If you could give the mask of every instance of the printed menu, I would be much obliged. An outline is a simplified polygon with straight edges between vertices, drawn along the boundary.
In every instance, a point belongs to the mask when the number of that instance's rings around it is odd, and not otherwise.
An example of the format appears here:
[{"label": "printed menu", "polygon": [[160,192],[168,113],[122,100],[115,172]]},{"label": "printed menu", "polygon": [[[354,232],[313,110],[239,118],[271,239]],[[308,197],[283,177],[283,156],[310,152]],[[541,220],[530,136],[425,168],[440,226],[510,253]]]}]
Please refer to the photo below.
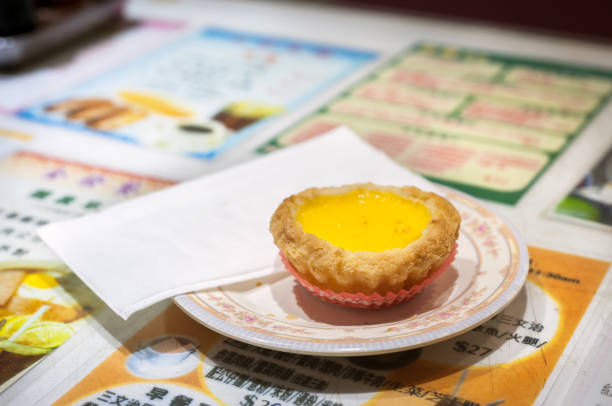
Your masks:
[{"label": "printed menu", "polygon": [[339,358],[280,352],[251,345],[232,338],[223,337],[200,325],[173,305],[126,342],[56,401],[54,405],[100,406],[113,404],[132,405],[239,405],[244,406],[299,405],[434,405],[526,405],[545,395],[542,390],[567,346],[610,266],[607,262],[531,247],[530,251],[531,263],[527,284],[516,299],[505,309],[490,320],[468,332],[431,346],[393,354]]},{"label": "printed menu", "polygon": [[264,153],[314,137],[341,125],[347,125],[372,145],[382,150],[399,163],[435,181],[464,191],[478,197],[513,205],[521,198],[535,181],[582,131],[608,100],[612,92],[612,72],[430,44],[420,44],[394,58],[387,64],[310,116],[291,127],[259,148],[257,152]]},{"label": "printed menu", "polygon": [[20,111],[19,116],[30,120],[74,128],[89,133],[163,150],[179,152],[200,158],[211,158],[284,113],[294,109],[376,58],[376,53],[290,39],[251,34],[215,28],[209,28],[157,50],[116,70],[62,93],[43,103]]},{"label": "printed menu", "polygon": [[171,181],[116,171],[28,151],[26,142],[14,148],[9,148],[0,155],[0,392],[26,369],[62,344],[84,325],[87,317],[103,307],[102,303],[55,255],[36,235],[36,229],[50,222],[69,218],[97,211],[112,204],[169,186]]},{"label": "printed menu", "polygon": [[154,20],[141,20],[128,23],[112,25],[102,32],[88,38],[87,43],[79,49],[69,48],[43,61],[38,65],[29,66],[15,71],[0,72],[0,92],[3,96],[0,102],[0,114],[13,114],[34,104],[39,103],[52,96],[117,66],[159,47],[185,33],[181,22]]},{"label": "printed menu", "polygon": [[[61,392],[44,399],[57,405],[99,406],[214,405],[268,406],[279,405],[471,405],[528,404],[544,402],[566,359],[580,344],[582,323],[595,297],[604,295],[602,283],[611,265],[606,262],[530,246],[530,273],[524,289],[506,309],[471,331],[427,347],[379,356],[329,357],[274,351],[222,336],[195,322],[172,305],[81,377],[61,380]],[[435,181],[496,202],[515,205],[539,177],[586,128],[612,96],[612,72],[591,68],[423,43],[400,54],[310,116],[305,117],[258,149],[262,154],[309,139],[344,124],[397,161]],[[374,52],[215,28],[206,29],[174,42],[181,25],[147,22],[82,56],[74,66],[24,76],[20,82],[0,84],[12,96],[0,102],[0,112],[35,122],[73,129],[85,140],[87,134],[204,159],[213,158],[378,58]],[[105,307],[102,302],[36,237],[36,229],[50,222],[95,212],[104,207],[172,185],[174,181],[101,167],[75,155],[69,159],[26,147],[32,136],[18,127],[8,130],[0,128],[0,135],[22,143],[17,149],[0,142],[0,393],[33,365],[54,352]],[[607,227],[606,174],[610,152],[554,210],[556,216],[577,217]],[[604,404],[612,399],[612,381],[599,375],[588,386],[587,405]],[[64,347],[82,368],[99,348],[68,345]],[[595,375],[610,357],[599,348],[582,368]],[[50,83],[45,92],[22,92],[42,81]],[[90,60],[115,55],[97,65]],[[608,343],[603,337],[596,344],[604,349]],[[135,42],[141,44],[138,52],[130,54]],[[47,367],[45,379],[54,373]],[[589,203],[576,206],[576,199]]]}]

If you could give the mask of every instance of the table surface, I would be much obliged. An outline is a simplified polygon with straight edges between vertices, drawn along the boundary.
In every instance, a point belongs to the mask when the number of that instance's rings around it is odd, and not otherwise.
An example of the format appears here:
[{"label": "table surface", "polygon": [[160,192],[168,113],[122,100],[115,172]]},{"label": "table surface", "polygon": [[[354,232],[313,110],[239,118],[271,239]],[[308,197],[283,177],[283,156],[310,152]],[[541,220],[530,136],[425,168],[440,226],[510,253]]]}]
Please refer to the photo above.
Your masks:
[{"label": "table surface", "polygon": [[[321,4],[248,1],[169,1],[136,0],[126,4],[126,15],[151,21],[178,21],[186,31],[212,26],[370,50],[381,53],[379,60],[340,82],[234,148],[230,154],[224,154],[211,161],[198,161],[169,155],[131,151],[135,159],[101,158],[99,151],[110,151],[115,147],[112,141],[96,140],[99,150],[80,148],[78,137],[67,135],[60,141],[43,141],[36,148],[64,157],[77,151],[82,161],[179,181],[226,168],[254,157],[253,150],[281,130],[331,99],[339,91],[388,61],[393,56],[415,43],[424,41],[526,58],[550,60],[560,63],[612,71],[612,46],[575,39],[548,36],[487,26],[331,6]],[[612,303],[609,299],[612,287],[610,272],[605,272],[612,259],[612,233],[609,227],[591,227],[546,215],[612,147],[612,104],[607,103],[582,132],[514,206],[491,202],[486,203],[514,224],[530,247],[532,256],[540,259],[543,267],[563,266],[563,261],[580,267],[566,272],[586,272],[590,268],[606,264],[585,305],[582,317],[577,317],[574,335],[568,335],[565,350],[561,348],[560,357],[532,402],[551,405],[574,404],[576,392],[584,392],[589,404],[612,404],[612,398],[603,394],[601,386],[594,388],[593,381],[612,384],[609,353],[612,348]],[[75,335],[0,394],[0,403],[13,405],[50,404],[61,398],[60,404],[69,404],[81,394],[95,390],[95,380],[112,366],[118,356],[116,349],[123,343],[132,350],[138,341],[130,338],[143,327],[152,331],[151,320],[160,314],[157,323],[172,317],[179,318],[173,305],[164,302],[139,313],[126,322],[108,311],[89,318]],[[24,131],[41,132],[40,124],[22,123],[20,119],[9,114],[0,117],[0,128],[18,128]],[[5,73],[0,79],[0,86],[9,86],[14,77]],[[342,404],[360,404],[368,399],[354,397]],[[65,394],[80,381],[83,387],[69,397]],[[245,404],[244,393],[227,403]],[[49,67],[44,62],[36,67],[38,73]],[[139,331],[136,336],[143,341],[149,336]],[[220,345],[231,349],[232,343],[226,342]],[[405,398],[387,398],[401,403]],[[427,389],[427,380],[419,383]],[[202,335],[204,341],[213,339]]]}]

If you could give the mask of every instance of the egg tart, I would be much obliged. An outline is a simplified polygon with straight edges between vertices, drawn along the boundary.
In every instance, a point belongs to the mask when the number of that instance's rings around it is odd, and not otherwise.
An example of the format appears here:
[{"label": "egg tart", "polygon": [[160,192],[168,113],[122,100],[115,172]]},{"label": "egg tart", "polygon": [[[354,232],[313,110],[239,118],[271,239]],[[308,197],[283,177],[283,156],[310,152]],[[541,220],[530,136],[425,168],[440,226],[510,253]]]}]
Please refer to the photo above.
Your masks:
[{"label": "egg tart", "polygon": [[454,258],[460,223],[460,215],[450,202],[442,197],[413,187],[380,186],[368,183],[324,188],[311,188],[286,198],[277,208],[270,221],[270,230],[286,267],[310,292],[328,301],[355,307],[381,307],[407,300],[419,292],[451,264]]}]

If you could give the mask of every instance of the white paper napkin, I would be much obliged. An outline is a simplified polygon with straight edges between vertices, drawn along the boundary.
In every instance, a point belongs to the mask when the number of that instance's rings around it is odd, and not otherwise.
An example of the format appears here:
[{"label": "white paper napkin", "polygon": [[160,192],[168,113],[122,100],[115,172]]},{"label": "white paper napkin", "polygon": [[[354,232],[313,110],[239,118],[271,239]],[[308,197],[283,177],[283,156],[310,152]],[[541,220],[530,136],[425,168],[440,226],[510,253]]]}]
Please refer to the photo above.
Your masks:
[{"label": "white paper napkin", "polygon": [[125,319],[135,312],[163,299],[180,294],[262,276],[272,272],[278,253],[268,229],[270,217],[284,198],[309,187],[332,186],[368,181],[383,185],[413,185],[429,191],[435,189],[429,182],[396,164],[381,152],[372,148],[346,128],[339,128],[324,136],[230,169],[177,185],[78,219],[50,224],[38,231],[42,238],[89,287],[112,309]]}]

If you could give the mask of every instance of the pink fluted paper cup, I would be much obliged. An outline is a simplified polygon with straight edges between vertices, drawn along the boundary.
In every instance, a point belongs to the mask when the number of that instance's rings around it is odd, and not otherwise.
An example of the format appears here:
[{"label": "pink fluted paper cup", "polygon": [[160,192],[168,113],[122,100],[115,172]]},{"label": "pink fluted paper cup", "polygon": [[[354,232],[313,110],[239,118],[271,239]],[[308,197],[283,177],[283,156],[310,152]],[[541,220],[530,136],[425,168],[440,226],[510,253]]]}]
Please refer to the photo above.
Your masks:
[{"label": "pink fluted paper cup", "polygon": [[328,289],[324,290],[312,284],[301,276],[293,267],[281,251],[280,256],[283,263],[286,268],[298,282],[312,294],[328,302],[337,304],[348,307],[374,309],[386,307],[408,301],[422,291],[428,285],[440,276],[451,264],[454,260],[457,252],[457,244],[455,243],[451,252],[440,267],[430,276],[420,284],[412,286],[409,290],[403,289],[397,293],[389,292],[384,295],[376,293],[369,295],[362,293],[335,292]]}]

